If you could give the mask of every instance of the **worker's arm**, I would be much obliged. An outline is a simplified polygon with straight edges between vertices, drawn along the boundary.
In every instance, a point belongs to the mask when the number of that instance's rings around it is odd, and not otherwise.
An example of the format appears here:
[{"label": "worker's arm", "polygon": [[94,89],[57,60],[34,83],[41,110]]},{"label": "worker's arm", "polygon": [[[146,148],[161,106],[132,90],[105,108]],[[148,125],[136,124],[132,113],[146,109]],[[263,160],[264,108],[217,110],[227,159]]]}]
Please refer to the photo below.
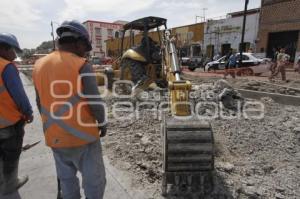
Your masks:
[{"label": "worker's arm", "polygon": [[41,113],[41,107],[40,98],[38,93],[35,87],[36,99],[36,101],[37,107],[40,113]]},{"label": "worker's arm", "polygon": [[[103,125],[99,127],[102,135],[105,135],[106,131],[105,111],[105,106],[99,103],[103,103],[102,99],[100,98],[100,94],[98,88],[97,82],[95,76],[83,76],[82,78],[83,92],[84,95],[88,95],[99,96],[96,98],[90,98],[86,97],[87,101],[90,102],[96,102],[100,104],[89,104],[90,109],[93,115],[100,125],[101,124]],[[80,73],[81,75],[86,74],[94,74],[94,72],[91,65],[87,63],[81,68]]]},{"label": "worker's arm", "polygon": [[4,82],[4,84],[8,92],[25,118],[24,119],[31,123],[32,119],[32,115],[33,113],[31,105],[25,91],[17,69],[13,64],[8,64],[5,68],[2,74],[2,78]]}]

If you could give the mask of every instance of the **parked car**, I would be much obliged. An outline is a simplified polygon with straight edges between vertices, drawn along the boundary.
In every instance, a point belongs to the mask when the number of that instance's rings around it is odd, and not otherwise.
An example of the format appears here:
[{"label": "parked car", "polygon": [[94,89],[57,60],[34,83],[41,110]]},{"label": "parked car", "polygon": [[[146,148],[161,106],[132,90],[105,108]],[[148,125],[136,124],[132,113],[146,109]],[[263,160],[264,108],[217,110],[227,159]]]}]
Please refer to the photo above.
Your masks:
[{"label": "parked car", "polygon": [[[252,53],[243,53],[242,55],[243,57],[241,70],[239,72],[238,70],[238,75],[242,75],[240,73],[244,73],[248,75],[259,75],[266,72],[270,71],[270,68],[271,64],[269,59],[265,58],[261,59],[262,58],[258,58]],[[226,62],[225,59],[226,56],[224,56],[219,59],[218,60],[207,63],[205,67],[205,71],[224,70]],[[239,63],[240,53],[236,53],[237,59],[237,68],[240,68]]]}]

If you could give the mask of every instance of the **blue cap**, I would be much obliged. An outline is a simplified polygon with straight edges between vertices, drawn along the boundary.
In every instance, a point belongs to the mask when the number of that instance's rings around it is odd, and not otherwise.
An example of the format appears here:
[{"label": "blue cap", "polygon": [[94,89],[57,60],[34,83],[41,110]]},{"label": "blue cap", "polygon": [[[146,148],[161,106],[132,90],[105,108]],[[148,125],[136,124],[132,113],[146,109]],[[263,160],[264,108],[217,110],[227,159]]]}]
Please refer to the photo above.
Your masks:
[{"label": "blue cap", "polygon": [[89,52],[92,48],[90,38],[87,29],[79,22],[75,20],[71,20],[73,21],[65,21],[58,27],[56,31],[58,36],[61,38],[63,32],[73,32],[78,33],[81,38],[85,39],[88,45],[88,50]]},{"label": "blue cap", "polygon": [[0,43],[4,43],[7,44],[12,47],[18,52],[22,52],[21,48],[20,47],[19,43],[17,39],[13,34],[7,33],[0,33]]}]

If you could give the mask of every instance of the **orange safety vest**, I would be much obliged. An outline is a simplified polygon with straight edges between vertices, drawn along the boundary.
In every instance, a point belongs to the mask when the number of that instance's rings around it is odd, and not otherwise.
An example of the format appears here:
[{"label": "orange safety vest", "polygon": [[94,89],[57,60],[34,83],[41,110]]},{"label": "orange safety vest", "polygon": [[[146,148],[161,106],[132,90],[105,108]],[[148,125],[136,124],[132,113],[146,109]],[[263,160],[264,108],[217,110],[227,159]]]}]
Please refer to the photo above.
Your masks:
[{"label": "orange safety vest", "polygon": [[49,147],[58,148],[67,148],[81,146],[95,141],[99,139],[99,131],[96,120],[92,114],[86,99],[79,96],[82,90],[82,86],[79,72],[81,68],[87,60],[72,53],[61,51],[56,51],[36,61],[33,72],[33,81],[39,96],[41,108],[40,108],[45,136],[46,143]]},{"label": "orange safety vest", "polygon": [[6,66],[11,63],[11,62],[0,57],[0,129],[3,128],[13,125],[19,121],[22,117],[22,114],[14,101],[7,90],[5,86],[2,78],[2,74]]}]

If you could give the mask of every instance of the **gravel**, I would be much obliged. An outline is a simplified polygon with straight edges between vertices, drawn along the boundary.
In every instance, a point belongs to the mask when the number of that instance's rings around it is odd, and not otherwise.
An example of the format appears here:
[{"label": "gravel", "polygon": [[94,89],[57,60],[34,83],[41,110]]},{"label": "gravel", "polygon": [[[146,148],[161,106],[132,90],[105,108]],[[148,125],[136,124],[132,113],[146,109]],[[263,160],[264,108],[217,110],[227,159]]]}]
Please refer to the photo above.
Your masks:
[{"label": "gravel", "polygon": [[[300,137],[299,133],[300,123],[300,107],[286,106],[275,103],[269,98],[264,98],[260,101],[264,106],[264,117],[259,119],[242,117],[237,114],[238,109],[232,109],[225,107],[219,97],[224,89],[231,89],[238,98],[234,98],[235,103],[239,102],[253,102],[249,100],[245,100],[226,82],[212,84],[212,81],[200,85],[198,80],[194,88],[199,95],[194,95],[194,103],[209,100],[218,104],[220,109],[236,117],[224,119],[220,116],[210,120],[214,133],[216,150],[215,159],[216,163],[215,180],[215,190],[212,195],[206,198],[216,198],[223,194],[230,198],[300,198]],[[155,115],[149,106],[139,110],[139,119],[135,113],[132,118],[129,111],[122,111],[119,115],[124,117],[122,121],[113,116],[112,105],[121,100],[111,97],[105,100],[109,106],[109,127],[108,134],[104,140],[104,150],[114,166],[131,173],[134,180],[134,185],[146,189],[151,189],[154,198],[160,198],[160,187],[162,160],[162,152],[160,130],[161,118],[159,114]],[[160,100],[154,100],[150,97],[154,107],[158,107],[161,102]],[[201,113],[209,114],[209,107],[204,107]]]}]

